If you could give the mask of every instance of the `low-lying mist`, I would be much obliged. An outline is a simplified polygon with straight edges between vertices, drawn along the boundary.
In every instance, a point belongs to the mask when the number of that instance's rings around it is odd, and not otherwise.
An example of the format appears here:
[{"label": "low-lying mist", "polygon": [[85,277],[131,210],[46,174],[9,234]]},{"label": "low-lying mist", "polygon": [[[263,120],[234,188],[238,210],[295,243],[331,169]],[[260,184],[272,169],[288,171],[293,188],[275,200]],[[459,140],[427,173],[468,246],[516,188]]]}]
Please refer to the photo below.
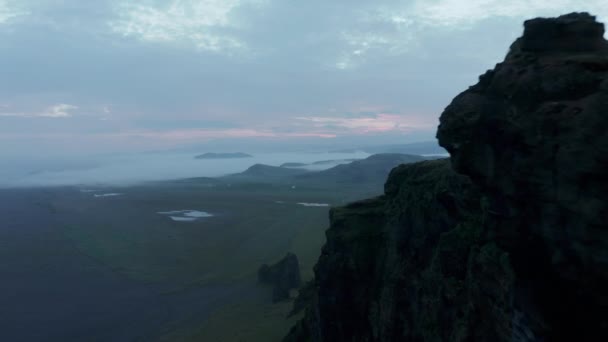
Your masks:
[{"label": "low-lying mist", "polygon": [[227,159],[195,159],[196,153],[151,153],[129,154],[80,158],[22,159],[15,157],[3,160],[3,166],[0,170],[0,188],[15,187],[57,186],[74,185],[118,185],[122,186],[131,185],[143,182],[199,177],[216,177],[244,171],[249,167],[258,163],[277,166],[287,162],[302,163],[313,163],[319,161],[335,160],[335,163],[325,163],[314,166],[315,170],[330,168],[348,159],[362,159],[368,157],[368,153],[361,152],[347,153],[308,153],[304,152],[292,153],[264,153],[252,154],[253,158]]}]

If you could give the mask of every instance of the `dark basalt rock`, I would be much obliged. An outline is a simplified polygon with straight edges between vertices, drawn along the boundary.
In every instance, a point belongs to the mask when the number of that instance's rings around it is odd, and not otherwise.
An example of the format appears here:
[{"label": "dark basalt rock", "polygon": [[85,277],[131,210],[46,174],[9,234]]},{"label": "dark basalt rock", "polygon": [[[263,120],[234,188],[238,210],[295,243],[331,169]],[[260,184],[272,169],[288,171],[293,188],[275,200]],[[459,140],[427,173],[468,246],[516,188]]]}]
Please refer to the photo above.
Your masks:
[{"label": "dark basalt rock", "polygon": [[583,52],[593,52],[602,49],[606,49],[606,43],[604,39],[604,25],[596,21],[596,18],[588,13],[572,13],[555,18],[538,18],[526,21],[524,25],[525,30],[523,36],[516,43],[514,50],[528,51],[533,53],[554,52],[574,53]]},{"label": "dark basalt rock", "polygon": [[588,14],[574,14],[552,19],[536,19],[526,22],[525,35],[515,43],[505,61],[481,79],[480,83],[458,96],[443,113],[437,136],[441,145],[451,153],[454,169],[468,175],[479,185],[491,204],[487,226],[499,246],[510,253],[517,280],[513,306],[537,324],[533,329],[550,340],[608,340],[608,209],[608,88],[608,44],[603,37],[605,27]]},{"label": "dark basalt rock", "polygon": [[258,278],[259,282],[273,285],[273,302],[277,302],[289,299],[290,295],[290,290],[299,288],[301,284],[301,278],[299,264],[296,254],[288,253],[283,259],[274,265],[270,266],[265,264],[261,266],[258,272]]},{"label": "dark basalt rock", "polygon": [[[333,208],[330,213],[331,225],[327,232],[327,241],[315,269],[314,294],[304,293],[309,299],[305,317],[293,329],[284,341],[385,341],[430,340],[463,341],[473,337],[494,340],[497,333],[507,334],[508,321],[486,322],[490,315],[508,315],[511,278],[509,264],[501,250],[493,244],[486,244],[481,233],[479,194],[468,178],[452,171],[448,160],[444,159],[400,166],[392,171],[386,184],[384,196],[351,204],[343,208]],[[486,292],[495,294],[497,298],[487,298]],[[501,288],[494,288],[493,284],[501,284]],[[469,304],[479,300],[478,306]]]},{"label": "dark basalt rock", "polygon": [[608,43],[603,39],[604,27],[587,13],[574,13],[560,17],[526,21],[524,36],[516,41],[504,61],[480,77],[479,82],[455,98],[442,114],[437,136],[441,145],[451,153],[451,160],[437,160],[401,166],[391,172],[382,197],[332,209],[327,241],[315,269],[315,281],[307,287],[305,315],[284,341],[608,341],[608,156]]}]

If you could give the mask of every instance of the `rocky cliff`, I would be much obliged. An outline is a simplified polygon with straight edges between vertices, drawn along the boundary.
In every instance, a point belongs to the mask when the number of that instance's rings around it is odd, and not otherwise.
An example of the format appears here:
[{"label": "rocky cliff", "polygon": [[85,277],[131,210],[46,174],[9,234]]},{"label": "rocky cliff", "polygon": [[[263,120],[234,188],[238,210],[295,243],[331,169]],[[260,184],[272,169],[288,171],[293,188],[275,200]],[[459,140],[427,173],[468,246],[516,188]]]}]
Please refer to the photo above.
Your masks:
[{"label": "rocky cliff", "polygon": [[271,266],[266,264],[262,265],[258,271],[258,282],[273,285],[272,299],[274,303],[289,299],[291,290],[298,289],[301,284],[301,277],[299,263],[297,256],[292,253],[288,253],[285,257],[275,264]]},{"label": "rocky cliff", "polygon": [[586,13],[575,13],[556,18],[526,21],[524,35],[514,43],[504,62],[482,76],[477,84],[455,98],[442,115],[437,135],[440,144],[451,153],[451,160],[430,161],[399,167],[392,172],[385,186],[385,196],[332,210],[326,245],[315,269],[315,280],[306,288],[306,315],[284,340],[300,341],[608,341],[608,174],[608,44],[604,39],[604,26]]}]

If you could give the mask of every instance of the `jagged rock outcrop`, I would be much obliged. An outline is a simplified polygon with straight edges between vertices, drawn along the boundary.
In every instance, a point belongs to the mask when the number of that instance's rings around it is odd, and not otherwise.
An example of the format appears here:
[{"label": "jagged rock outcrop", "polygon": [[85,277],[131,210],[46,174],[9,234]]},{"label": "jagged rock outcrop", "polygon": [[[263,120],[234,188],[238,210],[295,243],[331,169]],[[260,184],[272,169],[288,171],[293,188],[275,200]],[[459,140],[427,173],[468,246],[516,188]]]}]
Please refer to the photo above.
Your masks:
[{"label": "jagged rock outcrop", "polygon": [[526,21],[524,35],[514,43],[504,62],[480,77],[479,83],[455,98],[442,115],[437,135],[441,145],[451,153],[451,160],[430,161],[398,167],[391,174],[385,186],[385,196],[332,210],[326,244],[316,267],[312,290],[305,291],[308,302],[305,315],[284,341],[608,341],[608,173],[608,65],[608,43],[603,39],[604,27],[589,14],[574,13],[557,18]]},{"label": "jagged rock outcrop", "polygon": [[490,216],[486,224],[498,245],[509,253],[517,277],[514,307],[530,322],[532,330],[550,339],[589,340],[596,335],[608,340],[608,173],[608,43],[603,37],[605,27],[588,14],[575,13],[554,19],[535,19],[526,22],[524,35],[513,44],[505,61],[480,78],[480,82],[457,97],[443,113],[437,136],[441,145],[450,152],[456,171],[470,176],[488,198]]},{"label": "jagged rock outcrop", "polygon": [[[507,329],[507,319],[491,323],[486,321],[488,314],[508,315],[510,309],[508,305],[512,280],[509,262],[502,250],[482,238],[480,207],[480,195],[468,178],[453,171],[448,160],[444,159],[401,166],[392,171],[386,184],[384,196],[331,210],[327,241],[315,269],[315,294],[306,293],[310,300],[305,317],[292,331],[285,341],[400,341],[404,340],[463,341],[473,337],[494,341],[496,333]],[[486,292],[494,294],[495,298],[487,298]]]},{"label": "jagged rock outcrop", "polygon": [[273,302],[279,302],[290,298],[290,290],[299,288],[301,284],[301,279],[299,263],[297,256],[293,253],[289,253],[277,263],[271,266],[266,264],[262,265],[258,271],[258,278],[259,282],[273,285],[273,291],[272,296]]}]

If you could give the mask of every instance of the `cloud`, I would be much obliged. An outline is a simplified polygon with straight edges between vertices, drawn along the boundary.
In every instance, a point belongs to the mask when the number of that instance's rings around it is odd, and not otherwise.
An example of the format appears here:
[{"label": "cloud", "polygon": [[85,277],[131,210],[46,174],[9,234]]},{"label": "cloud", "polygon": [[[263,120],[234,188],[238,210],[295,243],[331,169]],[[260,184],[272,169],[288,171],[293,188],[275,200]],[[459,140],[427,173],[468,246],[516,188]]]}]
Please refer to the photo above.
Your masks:
[{"label": "cloud", "polygon": [[308,122],[314,127],[320,129],[324,128],[330,130],[339,130],[343,134],[347,132],[351,134],[361,134],[391,132],[408,132],[414,129],[428,129],[434,127],[435,123],[425,122],[424,118],[407,115],[401,115],[385,113],[381,113],[371,117],[320,117],[316,116],[308,117],[296,117],[297,120]]},{"label": "cloud", "polygon": [[405,47],[410,38],[409,35],[404,35],[397,39],[393,36],[367,32],[346,31],[342,33],[342,38],[348,46],[348,50],[343,51],[341,55],[336,62],[335,67],[341,70],[346,70],[356,67],[365,61],[365,56],[367,54],[375,49],[382,49],[397,52]]},{"label": "cloud", "polygon": [[[432,139],[439,114],[458,92],[476,82],[478,75],[504,57],[510,44],[522,31],[522,20],[537,16],[552,16],[575,10],[587,10],[605,20],[608,9],[602,0],[517,0],[509,1],[487,0],[320,0],[298,1],[264,0],[0,0],[0,75],[0,102],[12,105],[0,108],[0,136],[52,134],[74,137],[74,141],[84,141],[90,136],[99,140],[80,149],[107,147],[101,142],[125,135],[124,148],[133,148],[133,140],[141,139],[143,149],[154,142],[189,141],[226,138],[248,143],[264,138],[288,140],[298,136],[328,136],[369,142],[378,138],[405,142]],[[26,138],[12,145],[4,144],[6,151],[31,144]]]},{"label": "cloud", "polygon": [[7,0],[0,0],[0,25],[8,22],[12,19],[28,14],[27,11],[25,11],[20,7],[18,2]]},{"label": "cloud", "polygon": [[80,108],[74,105],[66,104],[56,104],[45,109],[44,111],[35,113],[15,112],[0,112],[0,117],[16,117],[33,118],[37,117],[54,118],[67,118],[73,116],[70,112],[74,110]]},{"label": "cloud", "polygon": [[63,118],[70,117],[71,115],[70,111],[77,109],[78,109],[78,107],[73,105],[67,104],[58,104],[48,108],[48,109],[38,115],[42,117],[57,118]]},{"label": "cloud", "polygon": [[467,31],[476,29],[487,20],[515,20],[519,22],[536,16],[554,16],[574,11],[587,11],[599,16],[600,20],[608,20],[608,11],[605,0],[589,0],[584,2],[578,0],[452,0],[416,0],[406,2],[378,1],[375,6],[355,13],[353,25],[344,27],[339,38],[346,44],[347,48],[342,50],[334,65],[337,69],[344,70],[354,69],[366,62],[368,54],[382,54],[386,56],[424,53],[425,41],[430,33],[442,33],[449,37],[451,30]]},{"label": "cloud", "polygon": [[438,0],[432,1],[424,0],[417,0],[412,8],[406,9],[422,24],[429,26],[442,26],[460,29],[467,29],[477,23],[494,18],[527,18],[531,16],[553,16],[572,11],[588,11],[604,17],[608,14],[604,0],[587,0],[583,2],[579,0],[512,0],[508,1],[498,0]]},{"label": "cloud", "polygon": [[121,2],[116,7],[119,18],[110,22],[110,26],[113,31],[124,36],[133,37],[141,40],[155,42],[174,42],[184,41],[189,42],[201,50],[220,51],[242,48],[245,44],[234,35],[222,29],[238,27],[238,23],[231,19],[231,14],[234,9],[243,4],[247,0],[204,0],[200,1],[182,0],[173,0],[164,5],[127,2]]}]

